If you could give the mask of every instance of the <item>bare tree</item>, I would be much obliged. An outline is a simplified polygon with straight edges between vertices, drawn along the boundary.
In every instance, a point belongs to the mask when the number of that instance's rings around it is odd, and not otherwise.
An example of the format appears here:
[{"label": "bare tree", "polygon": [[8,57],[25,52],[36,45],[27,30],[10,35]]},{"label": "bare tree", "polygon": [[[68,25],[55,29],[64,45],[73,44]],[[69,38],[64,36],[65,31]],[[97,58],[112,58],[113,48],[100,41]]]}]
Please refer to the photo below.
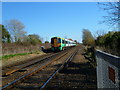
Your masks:
[{"label": "bare tree", "polygon": [[100,7],[101,8],[107,12],[109,14],[106,16],[102,16],[106,19],[102,22],[106,22],[111,25],[116,25],[117,24],[119,28],[120,26],[119,27],[120,24],[120,1],[118,2],[110,2],[102,3],[98,3]]},{"label": "bare tree", "polygon": [[14,19],[13,19],[9,21],[8,22],[6,26],[6,27],[10,33],[13,41],[15,42],[20,41],[22,41],[24,36],[26,35],[26,33],[24,29],[25,27],[21,21]]},{"label": "bare tree", "polygon": [[97,30],[96,33],[95,38],[100,37],[98,36],[102,36],[107,33],[103,30]]}]

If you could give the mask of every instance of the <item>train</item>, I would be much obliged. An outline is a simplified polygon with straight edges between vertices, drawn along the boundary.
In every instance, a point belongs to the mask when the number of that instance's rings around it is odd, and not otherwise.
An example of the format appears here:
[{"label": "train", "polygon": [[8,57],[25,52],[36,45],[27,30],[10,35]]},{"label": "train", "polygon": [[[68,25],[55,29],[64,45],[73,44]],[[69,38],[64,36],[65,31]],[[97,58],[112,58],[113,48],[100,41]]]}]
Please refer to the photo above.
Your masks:
[{"label": "train", "polygon": [[70,39],[67,39],[59,37],[52,37],[51,40],[51,50],[55,52],[56,51],[61,51],[67,49],[65,48],[76,46],[76,42]]}]

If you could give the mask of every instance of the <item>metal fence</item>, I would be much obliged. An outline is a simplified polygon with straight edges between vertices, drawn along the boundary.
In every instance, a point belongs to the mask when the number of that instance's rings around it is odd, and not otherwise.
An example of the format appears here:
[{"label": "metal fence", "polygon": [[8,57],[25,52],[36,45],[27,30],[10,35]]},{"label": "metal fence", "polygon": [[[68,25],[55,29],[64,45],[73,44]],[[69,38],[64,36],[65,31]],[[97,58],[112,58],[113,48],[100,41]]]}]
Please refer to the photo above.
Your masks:
[{"label": "metal fence", "polygon": [[100,50],[96,50],[97,67],[97,84],[98,88],[113,88],[120,89],[120,57],[115,56],[101,51]]}]

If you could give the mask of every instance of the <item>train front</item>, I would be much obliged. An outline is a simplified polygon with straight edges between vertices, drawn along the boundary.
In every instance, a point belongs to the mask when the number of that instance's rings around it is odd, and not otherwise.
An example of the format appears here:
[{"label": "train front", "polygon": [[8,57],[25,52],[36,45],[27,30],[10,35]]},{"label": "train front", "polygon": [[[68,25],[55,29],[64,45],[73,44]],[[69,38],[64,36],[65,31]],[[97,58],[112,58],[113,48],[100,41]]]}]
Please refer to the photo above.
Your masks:
[{"label": "train front", "polygon": [[54,37],[52,38],[51,39],[51,45],[52,51],[56,52],[57,51],[61,51],[61,38],[59,37]]}]

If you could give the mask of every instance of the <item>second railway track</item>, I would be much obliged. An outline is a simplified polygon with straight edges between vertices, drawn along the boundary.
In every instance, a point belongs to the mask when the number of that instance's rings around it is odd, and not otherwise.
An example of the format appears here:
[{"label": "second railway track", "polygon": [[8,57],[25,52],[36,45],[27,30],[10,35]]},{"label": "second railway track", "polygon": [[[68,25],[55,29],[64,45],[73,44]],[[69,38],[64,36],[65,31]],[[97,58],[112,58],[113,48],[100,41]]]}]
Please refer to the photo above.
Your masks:
[{"label": "second railway track", "polygon": [[42,60],[43,59],[44,59],[52,55],[54,53],[47,53],[49,54],[42,55],[35,58],[32,58],[32,59],[21,62],[18,62],[14,64],[12,64],[2,67],[2,76],[10,75],[11,74],[21,69],[22,68],[26,67],[32,64],[34,64]]},{"label": "second railway track", "polygon": [[[35,59],[22,63],[18,64],[17,62],[17,64],[9,65],[5,67],[2,68],[2,74],[3,78],[9,75],[10,75],[15,72],[19,71],[24,68],[31,66],[37,63],[42,62],[42,61],[47,59],[50,58],[54,57],[55,56],[61,54],[59,53],[63,53],[61,52],[57,53],[50,53],[46,55],[42,56],[39,58]],[[64,51],[63,50],[63,52],[64,52]]]},{"label": "second railway track", "polygon": [[[24,83],[16,84],[20,82],[21,82],[26,78],[28,78],[28,76],[32,77],[30,76],[37,72],[39,73],[39,70],[41,70],[40,73],[44,72],[43,71],[47,72],[47,70],[42,70],[43,68],[48,67],[55,63],[55,62],[58,63],[60,63],[55,60],[61,59],[63,60],[58,60],[62,63],[63,63],[65,58],[66,56],[66,58],[73,52],[75,48],[73,48],[69,50],[69,53],[67,53],[67,51],[60,52],[60,53],[55,55],[55,57],[49,57],[44,60],[46,60],[48,61],[43,63],[43,61],[40,65],[40,63],[38,64],[39,61],[34,62],[37,64],[35,64],[29,68],[27,66],[30,66],[32,63],[29,65],[28,63],[26,67],[25,65],[24,67],[26,68],[20,68],[17,72],[12,75],[11,75],[7,78],[8,77],[3,78],[3,85],[2,89],[8,89],[14,86],[16,87],[12,88],[15,90],[21,88],[21,85]],[[38,85],[40,87],[42,85],[43,85],[43,83]],[[51,69],[50,71],[55,71]],[[22,74],[19,73],[22,72]],[[13,77],[16,76],[17,75],[17,77]],[[56,68],[58,68],[57,66]],[[40,78],[39,80],[41,80]],[[31,87],[30,85],[29,87]],[[10,83],[7,83],[8,82]],[[27,85],[26,86],[27,88]]]}]

